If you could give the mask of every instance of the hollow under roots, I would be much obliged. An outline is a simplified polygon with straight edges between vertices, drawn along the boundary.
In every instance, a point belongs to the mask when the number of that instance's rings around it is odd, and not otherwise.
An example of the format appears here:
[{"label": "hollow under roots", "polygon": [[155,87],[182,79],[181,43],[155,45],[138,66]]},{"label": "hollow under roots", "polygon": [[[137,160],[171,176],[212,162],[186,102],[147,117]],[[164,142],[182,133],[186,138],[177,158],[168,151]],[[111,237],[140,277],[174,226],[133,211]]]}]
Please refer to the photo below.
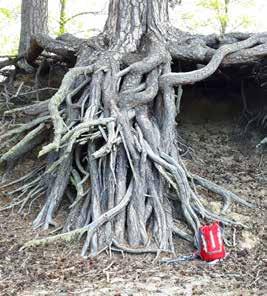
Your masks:
[{"label": "hollow under roots", "polygon": [[[248,206],[252,206],[232,193],[207,180],[188,172],[179,154],[179,148],[176,142],[176,126],[175,119],[180,98],[176,99],[173,86],[159,82],[161,77],[171,72],[169,52],[148,54],[141,60],[126,66],[120,56],[114,56],[110,50],[98,56],[97,61],[90,62],[88,66],[75,67],[67,73],[58,92],[47,102],[39,103],[31,108],[39,108],[41,115],[37,120],[0,136],[1,140],[19,133],[30,132],[15,146],[1,157],[1,161],[12,161],[41,142],[46,137],[52,121],[55,130],[53,141],[41,150],[40,156],[47,154],[47,165],[38,169],[20,180],[24,185],[12,192],[18,196],[5,209],[15,206],[20,206],[20,212],[28,202],[31,206],[35,199],[45,193],[46,197],[45,204],[33,223],[35,228],[41,227],[46,228],[56,223],[52,220],[65,199],[68,204],[68,213],[62,233],[55,236],[29,242],[28,246],[41,244],[61,239],[68,240],[84,237],[83,255],[95,255],[107,247],[132,253],[152,252],[157,253],[161,251],[175,253],[175,248],[173,238],[174,234],[193,242],[202,220],[219,220],[226,224],[237,223],[224,216],[218,216],[204,206],[197,191],[198,185],[222,196],[224,204],[222,214],[226,211],[232,200]],[[182,220],[191,228],[192,236],[177,228],[174,222],[178,219]],[[37,142],[37,136],[42,138]]]}]

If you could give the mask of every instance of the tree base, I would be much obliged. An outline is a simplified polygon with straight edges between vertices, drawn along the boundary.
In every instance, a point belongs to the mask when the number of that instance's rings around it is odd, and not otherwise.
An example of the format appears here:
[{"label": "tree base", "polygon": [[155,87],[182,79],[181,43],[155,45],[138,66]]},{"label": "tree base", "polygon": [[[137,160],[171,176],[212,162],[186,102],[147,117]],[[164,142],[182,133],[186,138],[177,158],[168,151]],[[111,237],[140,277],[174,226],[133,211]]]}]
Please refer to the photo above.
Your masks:
[{"label": "tree base", "polygon": [[[182,92],[181,85],[192,83],[205,79],[214,73],[227,55],[258,44],[263,36],[254,36],[234,44],[227,44],[216,51],[208,65],[198,70],[186,73],[171,73],[172,54],[166,45],[165,38],[157,31],[132,40],[130,44],[118,38],[107,50],[106,46],[94,50],[90,47],[84,47],[75,67],[66,74],[57,93],[49,100],[12,112],[34,110],[40,115],[37,119],[12,130],[0,136],[0,140],[13,139],[19,134],[26,134],[18,143],[1,157],[0,162],[13,162],[45,140],[54,126],[54,140],[40,150],[39,157],[47,156],[46,165],[37,169],[27,176],[3,187],[16,183],[23,182],[22,186],[11,193],[17,195],[13,202],[4,209],[20,206],[19,212],[23,211],[24,206],[45,194],[46,201],[42,209],[33,223],[34,228],[46,228],[55,224],[53,220],[64,199],[70,200],[69,210],[62,233],[55,236],[29,242],[26,247],[48,243],[60,240],[72,240],[84,238],[84,246],[81,255],[96,255],[104,249],[111,247],[131,253],[158,253],[162,252],[175,253],[173,238],[174,233],[197,244],[199,227],[202,221],[220,220],[223,224],[240,224],[222,215],[233,201],[250,207],[254,206],[236,195],[207,180],[188,172],[180,156],[175,119],[179,109]],[[221,217],[203,206],[195,186],[202,187],[222,196],[224,205]],[[191,230],[191,234],[185,233],[177,228],[174,222],[178,217],[184,221]],[[174,90],[175,85],[179,85],[179,91],[176,97]],[[56,49],[58,53],[60,41],[56,41]],[[64,53],[70,54],[70,48],[65,49]],[[49,49],[53,45],[49,38]],[[34,48],[35,54],[41,50]],[[44,41],[39,35],[40,43]],[[32,46],[36,48],[36,41]]]}]

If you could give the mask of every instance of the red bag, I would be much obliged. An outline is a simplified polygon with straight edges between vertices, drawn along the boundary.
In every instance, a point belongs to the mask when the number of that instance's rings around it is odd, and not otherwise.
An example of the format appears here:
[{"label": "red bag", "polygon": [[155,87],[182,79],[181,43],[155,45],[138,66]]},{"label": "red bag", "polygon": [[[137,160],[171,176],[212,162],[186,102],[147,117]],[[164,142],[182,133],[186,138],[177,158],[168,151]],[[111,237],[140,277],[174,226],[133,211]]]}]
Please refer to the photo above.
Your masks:
[{"label": "red bag", "polygon": [[226,255],[224,244],[222,236],[222,230],[218,222],[209,225],[207,225],[200,227],[199,232],[199,242],[200,246],[199,255],[203,261],[213,261],[219,259],[223,259],[227,256]]}]

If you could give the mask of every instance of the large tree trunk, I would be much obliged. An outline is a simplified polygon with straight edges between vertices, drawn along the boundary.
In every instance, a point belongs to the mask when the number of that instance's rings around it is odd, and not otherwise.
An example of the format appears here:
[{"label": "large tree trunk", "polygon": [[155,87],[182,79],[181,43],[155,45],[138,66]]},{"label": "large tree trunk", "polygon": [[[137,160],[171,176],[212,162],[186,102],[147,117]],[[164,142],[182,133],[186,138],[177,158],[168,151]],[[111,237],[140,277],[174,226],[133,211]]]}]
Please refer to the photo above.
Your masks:
[{"label": "large tree trunk", "polygon": [[[219,47],[217,36],[200,37],[181,32],[171,27],[168,21],[168,0],[110,0],[109,14],[104,30],[100,35],[85,42],[81,41],[76,66],[67,73],[58,92],[47,102],[33,106],[31,110],[41,110],[43,116],[30,125],[25,126],[18,131],[33,130],[11,150],[2,156],[1,161],[9,161],[32,147],[32,141],[47,128],[47,124],[51,119],[54,129],[54,140],[40,151],[40,156],[48,155],[46,168],[39,168],[40,175],[26,186],[20,188],[24,195],[18,198],[22,211],[25,204],[35,198],[41,191],[46,193],[45,205],[34,222],[34,226],[47,228],[54,223],[53,219],[64,199],[71,201],[67,218],[63,229],[64,233],[48,239],[33,241],[28,245],[36,245],[60,239],[73,239],[79,236],[86,235],[82,254],[96,254],[104,248],[111,246],[113,250],[122,250],[133,253],[166,251],[174,253],[173,235],[176,234],[186,239],[197,241],[197,234],[201,219],[212,220],[220,219],[225,224],[236,223],[223,216],[218,216],[202,204],[196,185],[203,187],[221,196],[224,201],[223,213],[228,207],[231,200],[251,206],[234,194],[209,181],[188,172],[179,154],[179,149],[176,139],[177,128],[175,120],[181,97],[175,95],[174,86],[193,83],[206,78],[214,73],[221,63],[226,64],[256,59],[250,50],[254,46],[261,46],[266,40],[266,35],[254,36],[240,42]],[[39,51],[46,49],[64,55],[70,47],[75,51],[74,39],[68,35],[52,44],[39,36],[35,41],[40,45]],[[174,59],[204,62],[210,61],[206,67],[187,73],[171,73],[171,64]],[[185,233],[177,228],[174,218],[184,221],[192,235]],[[230,35],[220,42],[232,43],[228,40],[242,40],[248,37],[243,35]],[[15,130],[1,137],[11,136],[19,130]],[[32,180],[33,175],[29,175],[27,179]]]},{"label": "large tree trunk", "polygon": [[28,49],[30,44],[30,40],[32,36],[40,33],[47,34],[48,32],[48,0],[22,0],[21,9],[21,29],[20,36],[19,51],[19,55],[26,53],[27,49]]}]

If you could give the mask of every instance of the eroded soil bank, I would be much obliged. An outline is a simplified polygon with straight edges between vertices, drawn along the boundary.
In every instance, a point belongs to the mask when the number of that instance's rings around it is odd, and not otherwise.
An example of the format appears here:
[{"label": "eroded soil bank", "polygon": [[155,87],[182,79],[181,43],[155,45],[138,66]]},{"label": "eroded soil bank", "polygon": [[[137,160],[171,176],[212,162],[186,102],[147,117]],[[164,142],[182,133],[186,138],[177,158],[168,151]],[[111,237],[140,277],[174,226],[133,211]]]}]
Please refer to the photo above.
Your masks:
[{"label": "eroded soil bank", "polygon": [[[192,109],[193,100],[189,109],[185,103],[179,126],[181,133],[181,142],[190,145],[190,149],[185,149],[186,164],[194,172],[219,184],[252,201],[258,205],[257,209],[253,210],[236,205],[232,206],[233,213],[229,214],[232,218],[237,219],[248,225],[249,229],[226,230],[226,235],[230,244],[234,242],[234,246],[228,248],[230,255],[225,261],[214,266],[210,266],[198,260],[173,266],[166,266],[152,263],[154,258],[150,256],[134,256],[118,254],[109,256],[105,254],[94,260],[86,260],[79,257],[80,246],[74,245],[52,245],[45,248],[30,249],[18,252],[23,243],[30,239],[47,233],[38,233],[32,230],[31,223],[42,202],[34,204],[29,215],[20,216],[14,211],[0,212],[0,295],[146,295],[264,295],[264,289],[263,270],[266,263],[264,256],[264,217],[266,205],[266,156],[261,160],[260,155],[255,153],[255,147],[263,135],[253,129],[249,128],[246,134],[241,134],[243,130],[238,128],[238,112],[230,112],[229,105],[220,102],[208,112],[210,105],[206,99],[202,99],[199,105]],[[29,154],[27,159],[16,168],[14,178],[22,175],[33,166],[33,156]],[[188,243],[178,240],[177,249],[179,254],[191,254],[193,249]],[[210,195],[210,204],[216,210],[220,210],[220,199]],[[0,205],[4,205],[8,200],[4,191],[0,191]],[[58,219],[63,219],[64,210]],[[215,108],[221,110],[216,113]]]}]

